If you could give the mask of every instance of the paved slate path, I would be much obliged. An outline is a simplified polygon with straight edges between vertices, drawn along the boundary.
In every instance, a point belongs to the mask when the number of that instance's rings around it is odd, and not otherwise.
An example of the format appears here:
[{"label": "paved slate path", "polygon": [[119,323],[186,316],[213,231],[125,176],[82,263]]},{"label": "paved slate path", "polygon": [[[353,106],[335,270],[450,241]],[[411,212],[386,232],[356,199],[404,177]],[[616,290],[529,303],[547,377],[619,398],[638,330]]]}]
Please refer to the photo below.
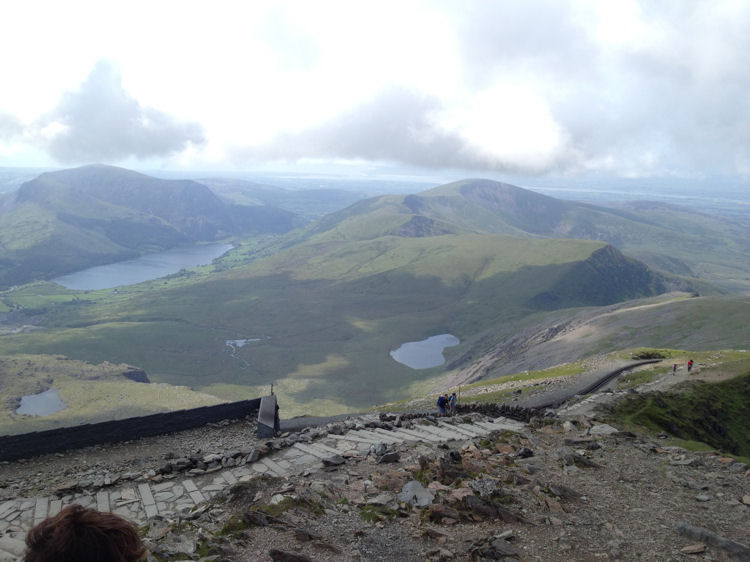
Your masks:
[{"label": "paved slate path", "polygon": [[638,366],[656,362],[661,360],[647,360],[629,361],[614,361],[605,368],[579,377],[575,382],[557,389],[549,390],[538,395],[520,400],[518,405],[528,408],[538,409],[543,408],[558,408],[567,401],[578,396],[595,392],[602,388],[593,388],[604,382],[613,380],[618,376]]},{"label": "paved slate path", "polygon": [[[416,424],[410,428],[351,430],[342,435],[330,435],[309,443],[298,443],[262,457],[255,463],[233,468],[218,468],[214,472],[197,475],[182,474],[159,483],[148,482],[128,484],[117,488],[56,497],[17,498],[0,503],[0,561],[19,560],[23,553],[25,533],[34,525],[47,517],[56,515],[66,505],[77,504],[115,513],[141,525],[154,516],[176,517],[181,514],[187,514],[196,506],[222,492],[238,482],[247,481],[261,474],[278,477],[286,477],[307,471],[311,473],[323,468],[323,459],[347,453],[366,454],[372,445],[426,442],[437,443],[453,440],[465,440],[486,435],[495,430],[521,431],[526,424],[505,418],[500,418],[472,423],[455,423],[449,418],[440,421],[437,426]],[[359,416],[362,422],[374,420],[376,416]]]}]

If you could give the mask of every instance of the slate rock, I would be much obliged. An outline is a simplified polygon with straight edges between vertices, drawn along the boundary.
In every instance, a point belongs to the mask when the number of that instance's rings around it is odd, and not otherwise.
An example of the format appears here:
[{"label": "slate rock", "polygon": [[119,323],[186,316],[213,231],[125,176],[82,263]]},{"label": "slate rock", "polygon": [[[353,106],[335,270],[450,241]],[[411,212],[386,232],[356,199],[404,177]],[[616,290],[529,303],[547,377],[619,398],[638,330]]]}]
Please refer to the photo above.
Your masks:
[{"label": "slate rock", "polygon": [[312,562],[312,559],[306,556],[293,553],[276,549],[270,549],[268,553],[271,558],[275,562]]},{"label": "slate rock", "polygon": [[488,478],[481,478],[469,482],[468,485],[473,491],[484,497],[492,496],[497,491],[500,489],[500,484],[496,479]]},{"label": "slate rock", "polygon": [[330,457],[322,459],[323,466],[338,466],[346,463],[346,459],[339,454],[335,454]]},{"label": "slate rock", "polygon": [[505,540],[492,537],[480,540],[473,543],[469,548],[473,559],[484,560],[499,560],[507,558],[519,558],[520,554],[519,550]]},{"label": "slate rock", "polygon": [[529,458],[533,456],[534,456],[534,451],[527,447],[521,447],[515,454],[516,459],[517,458]]},{"label": "slate rock", "polygon": [[588,429],[588,435],[598,435],[602,436],[616,434],[614,433],[619,433],[619,430],[610,425],[606,424],[597,424]]},{"label": "slate rock", "polygon": [[455,509],[449,506],[442,504],[432,504],[429,509],[429,516],[430,521],[437,522],[447,519],[458,520],[460,516],[459,512]]},{"label": "slate rock", "polygon": [[432,504],[435,497],[433,493],[423,487],[421,483],[415,480],[412,480],[404,485],[401,492],[398,496],[399,500],[418,508],[425,508]]},{"label": "slate rock", "polygon": [[379,457],[385,455],[389,450],[386,444],[381,442],[381,443],[370,445],[370,451],[374,456]]},{"label": "slate rock", "polygon": [[386,463],[394,463],[399,462],[400,458],[399,453],[394,451],[390,451],[378,457],[377,463],[381,464]]},{"label": "slate rock", "polygon": [[372,475],[372,480],[376,487],[380,489],[385,489],[394,491],[401,490],[410,479],[410,475],[402,470],[388,470],[376,473]]},{"label": "slate rock", "polygon": [[384,492],[373,498],[367,499],[367,504],[378,506],[385,506],[395,501],[396,498],[395,495],[389,492]]}]

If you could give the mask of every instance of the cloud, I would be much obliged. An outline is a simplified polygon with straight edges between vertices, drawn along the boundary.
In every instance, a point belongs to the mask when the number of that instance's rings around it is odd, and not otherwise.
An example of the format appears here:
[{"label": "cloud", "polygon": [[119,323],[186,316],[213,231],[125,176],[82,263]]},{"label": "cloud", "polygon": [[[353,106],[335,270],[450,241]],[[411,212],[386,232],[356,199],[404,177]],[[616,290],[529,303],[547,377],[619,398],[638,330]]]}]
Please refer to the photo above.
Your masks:
[{"label": "cloud", "polygon": [[[366,102],[325,122],[297,133],[282,133],[264,145],[235,151],[235,158],[259,160],[332,159],[367,160],[399,163],[432,168],[488,169],[500,171],[527,172],[554,167],[559,147],[554,143],[559,139],[544,139],[551,128],[554,134],[560,134],[555,125],[538,105],[520,99],[511,91],[508,100],[519,103],[495,112],[500,118],[483,115],[478,117],[467,109],[463,111],[447,107],[436,97],[397,87],[385,89]],[[516,125],[520,122],[540,134],[533,138],[521,139],[519,134],[511,138],[511,132],[502,128],[504,121]],[[483,103],[489,106],[493,101],[484,99]],[[507,100],[497,99],[498,104]]]},{"label": "cloud", "polygon": [[254,158],[286,159],[307,158],[331,158],[377,160],[404,160],[427,166],[435,164],[461,150],[462,144],[458,138],[443,131],[435,124],[431,116],[441,108],[439,102],[434,98],[398,88],[384,91],[370,100],[328,121],[298,133],[283,133],[261,147],[239,151],[238,155],[244,155]]},{"label": "cloud", "polygon": [[204,142],[203,128],[199,123],[183,122],[159,110],[143,106],[122,88],[119,70],[108,61],[100,61],[77,91],[63,93],[56,108],[41,118],[34,126],[37,138],[53,158],[64,163],[114,162],[130,157],[143,158],[169,155]]},{"label": "cloud", "polygon": [[[73,21],[44,30],[51,34],[63,29],[81,42],[59,40],[54,59],[43,49],[8,74],[29,88],[0,90],[0,106],[27,123],[56,102],[39,92],[58,92],[96,56],[114,56],[127,72],[128,93],[123,89],[117,69],[103,61],[77,90],[62,95],[57,106],[19,134],[19,121],[0,112],[0,143],[44,148],[62,162],[112,161],[176,155],[161,162],[235,166],[264,160],[345,159],[381,161],[429,167],[572,175],[598,173],[632,177],[750,173],[750,3],[733,0],[702,2],[623,0],[612,2],[541,0],[506,2],[432,0],[402,3],[386,2],[367,9],[344,2],[321,5],[296,2],[237,9],[228,20],[224,11],[184,9],[180,26],[165,28],[161,20],[171,15],[166,9],[145,28],[136,46],[123,25],[90,36]],[[200,125],[143,105],[147,99],[156,107],[200,119]],[[207,40],[196,43],[183,40],[198,33]],[[32,77],[21,73],[31,66],[41,69]],[[1,44],[14,44],[1,34]],[[122,18],[136,17],[124,10]]]},{"label": "cloud", "polygon": [[24,128],[20,120],[12,114],[0,110],[0,140],[9,140],[23,133]]},{"label": "cloud", "polygon": [[[693,175],[741,172],[750,159],[750,36],[745,32],[750,24],[750,4],[739,2],[691,3],[675,2],[657,4],[632,0],[613,3],[537,0],[521,3],[468,2],[451,12],[463,75],[462,82],[473,90],[491,92],[500,84],[523,84],[531,99],[542,100],[541,108],[549,113],[549,122],[558,129],[556,157],[547,159],[549,170],[573,174],[597,171],[630,176],[667,175]],[[499,112],[486,111],[487,121],[499,121]],[[519,120],[513,134],[529,129]]]}]

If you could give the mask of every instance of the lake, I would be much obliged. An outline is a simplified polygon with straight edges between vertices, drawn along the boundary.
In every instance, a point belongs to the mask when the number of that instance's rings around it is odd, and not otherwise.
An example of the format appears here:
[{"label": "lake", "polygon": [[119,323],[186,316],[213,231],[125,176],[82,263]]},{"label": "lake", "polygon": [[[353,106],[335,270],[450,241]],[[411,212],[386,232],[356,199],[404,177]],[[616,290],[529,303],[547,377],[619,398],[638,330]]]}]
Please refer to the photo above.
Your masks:
[{"label": "lake", "polygon": [[398,362],[414,369],[425,369],[439,366],[445,364],[445,359],[442,352],[447,347],[457,346],[461,341],[450,333],[433,336],[421,341],[403,343],[399,348],[390,352],[391,357]]},{"label": "lake", "polygon": [[21,404],[15,413],[20,414],[42,416],[50,415],[66,408],[66,404],[60,399],[58,391],[53,389],[48,390],[39,394],[23,396],[21,399]]},{"label": "lake", "polygon": [[155,279],[178,272],[182,269],[187,269],[209,264],[232,248],[232,244],[210,244],[177,248],[142,256],[138,258],[90,268],[52,279],[56,283],[72,290],[92,290],[105,289],[134,284]]}]

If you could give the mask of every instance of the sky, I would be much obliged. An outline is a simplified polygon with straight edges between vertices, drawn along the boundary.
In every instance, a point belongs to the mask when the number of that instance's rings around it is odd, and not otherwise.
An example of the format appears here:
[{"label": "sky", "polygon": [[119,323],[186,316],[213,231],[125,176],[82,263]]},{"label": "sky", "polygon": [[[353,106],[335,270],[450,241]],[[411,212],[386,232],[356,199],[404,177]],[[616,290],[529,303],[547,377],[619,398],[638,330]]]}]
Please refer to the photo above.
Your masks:
[{"label": "sky", "polygon": [[23,1],[3,3],[0,39],[0,166],[68,167],[96,163],[169,170],[243,170],[332,166],[362,170],[398,166],[431,173],[459,169],[473,176],[588,177],[699,179],[719,175],[750,184],[750,2],[726,0],[694,1],[479,0],[213,1]]}]

